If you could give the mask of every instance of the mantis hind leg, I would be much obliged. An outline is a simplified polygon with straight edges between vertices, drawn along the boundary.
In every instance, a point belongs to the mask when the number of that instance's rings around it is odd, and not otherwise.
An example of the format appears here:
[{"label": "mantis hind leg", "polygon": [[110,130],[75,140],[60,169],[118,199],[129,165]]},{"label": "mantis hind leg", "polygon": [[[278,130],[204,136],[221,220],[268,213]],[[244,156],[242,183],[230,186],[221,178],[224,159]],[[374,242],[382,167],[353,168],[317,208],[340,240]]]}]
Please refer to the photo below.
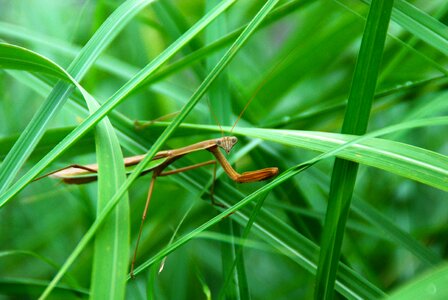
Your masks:
[{"label": "mantis hind leg", "polygon": [[149,188],[146,202],[141,221],[138,235],[135,248],[131,265],[130,274],[131,278],[134,278],[134,273],[135,265],[137,254],[138,247],[140,242],[143,228],[145,219],[146,219],[148,209],[152,195],[153,192],[156,179],[159,174],[160,171],[156,170],[155,170],[152,177]]},{"label": "mantis hind leg", "polygon": [[209,161],[182,168],[177,169],[164,172],[163,171],[167,166],[173,162],[173,160],[170,160],[163,165],[154,170],[153,173],[149,188],[146,202],[142,217],[138,235],[135,248],[131,265],[130,274],[131,278],[135,278],[134,277],[135,264],[137,256],[137,252],[141,238],[144,224],[149,206],[152,196],[156,179],[158,177],[163,176],[167,176],[175,174],[184,172],[211,164],[215,164],[215,172],[216,170],[216,161],[214,160]]}]

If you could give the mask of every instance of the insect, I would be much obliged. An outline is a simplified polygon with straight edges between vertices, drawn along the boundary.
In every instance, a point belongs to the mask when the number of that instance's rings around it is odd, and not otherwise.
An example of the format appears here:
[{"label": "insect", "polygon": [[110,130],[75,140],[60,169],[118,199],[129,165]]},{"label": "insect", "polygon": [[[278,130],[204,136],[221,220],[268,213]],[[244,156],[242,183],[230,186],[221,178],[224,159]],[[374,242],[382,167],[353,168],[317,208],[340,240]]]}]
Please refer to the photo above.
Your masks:
[{"label": "insect", "polygon": [[[159,151],[152,160],[154,164],[148,167],[142,174],[153,173],[143,214],[131,265],[130,274],[132,278],[139,244],[145,220],[157,177],[172,175],[208,165],[215,165],[214,175],[216,172],[216,164],[219,163],[229,178],[238,183],[246,183],[266,180],[275,177],[278,173],[278,168],[272,167],[246,172],[240,174],[234,169],[226,158],[218,148],[222,148],[228,155],[238,140],[235,136],[225,136],[220,138],[207,140],[177,149]],[[38,180],[47,176],[61,179],[64,182],[70,184],[81,184],[91,182],[97,180],[98,164],[82,165],[73,164],[40,177],[35,180]],[[164,170],[175,161],[188,154],[203,150],[208,150],[216,159],[173,170],[166,171]],[[124,161],[126,167],[132,166],[137,164],[142,160],[145,155],[138,155],[125,158]],[[215,202],[213,196],[213,186],[212,184],[211,197],[213,205],[223,206]]]},{"label": "insect", "polygon": [[[159,151],[151,161],[153,164],[140,174],[142,175],[153,172],[151,181],[136,243],[130,270],[130,276],[134,278],[134,269],[138,248],[142,233],[143,226],[145,220],[157,177],[167,176],[187,171],[209,165],[215,165],[213,179],[215,179],[216,169],[217,163],[221,165],[223,169],[230,179],[239,183],[247,183],[261,181],[270,179],[276,176],[279,171],[277,167],[271,167],[252,171],[244,172],[240,174],[234,169],[226,158],[221,152],[219,148],[223,149],[228,155],[238,140],[235,136],[224,136],[220,138],[207,140],[176,149]],[[38,180],[48,176],[62,179],[63,182],[71,184],[81,184],[91,182],[97,180],[98,164],[82,165],[74,164],[47,174],[34,180]],[[173,170],[165,171],[165,169],[177,160],[186,155],[203,150],[208,150],[216,159]],[[262,81],[244,107],[232,127],[231,133],[238,122],[255,97],[275,71],[286,59],[289,55],[275,66],[267,77]],[[126,167],[132,166],[138,164],[146,155],[139,155],[125,158],[124,163]],[[173,116],[176,112],[143,124],[135,123],[135,129],[141,129],[155,122]],[[213,194],[214,185],[212,184],[210,193],[212,204],[223,207],[223,205],[214,201]],[[214,115],[219,127],[221,127],[218,122]]]}]

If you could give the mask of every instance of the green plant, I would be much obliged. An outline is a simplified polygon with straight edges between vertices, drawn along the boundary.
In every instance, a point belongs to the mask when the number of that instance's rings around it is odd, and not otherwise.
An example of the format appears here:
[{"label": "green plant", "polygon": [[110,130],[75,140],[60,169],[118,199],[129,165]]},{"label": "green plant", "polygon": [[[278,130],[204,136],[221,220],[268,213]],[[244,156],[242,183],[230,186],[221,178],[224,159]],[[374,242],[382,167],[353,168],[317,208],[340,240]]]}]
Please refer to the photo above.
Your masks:
[{"label": "green plant", "polygon": [[[83,298],[232,298],[277,299],[334,297],[356,298],[403,297],[410,294],[444,298],[443,281],[448,271],[442,264],[446,254],[446,231],[448,168],[446,132],[448,108],[446,71],[448,42],[447,25],[448,6],[442,1],[393,1],[360,1],[322,1],[302,0],[280,1],[170,1],[133,0],[84,2],[28,1],[2,3],[0,30],[1,133],[0,202],[1,245],[0,294],[7,296]],[[231,158],[240,170],[276,166],[283,172],[270,182],[238,186],[220,179],[216,182],[215,197],[227,207],[226,211],[208,204],[212,170],[200,169],[158,180],[139,252],[137,278],[127,279],[129,251],[134,244],[150,178],[137,176],[157,150],[183,146],[219,135],[216,118],[227,132],[251,96],[256,96],[233,132],[244,142]],[[100,185],[65,186],[49,179],[32,182],[39,174],[73,163],[86,164],[99,161]],[[122,150],[126,156],[149,152],[146,158],[127,179],[122,166]],[[177,110],[182,111],[169,122],[159,122],[140,132],[134,128],[134,120],[150,120]],[[177,168],[209,158],[205,153],[175,163]],[[345,190],[344,201],[338,203],[337,189]],[[343,173],[344,165],[358,171]],[[417,280],[424,271],[430,273],[422,280]],[[339,160],[333,169],[333,157]],[[157,274],[162,261],[163,271]]]}]

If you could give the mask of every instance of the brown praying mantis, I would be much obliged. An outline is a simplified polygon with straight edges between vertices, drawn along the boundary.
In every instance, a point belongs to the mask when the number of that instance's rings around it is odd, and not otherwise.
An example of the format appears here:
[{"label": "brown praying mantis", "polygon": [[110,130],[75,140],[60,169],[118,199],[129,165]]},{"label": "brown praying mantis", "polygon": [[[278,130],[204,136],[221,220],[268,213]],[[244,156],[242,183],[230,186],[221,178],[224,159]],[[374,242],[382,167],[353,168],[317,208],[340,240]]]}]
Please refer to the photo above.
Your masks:
[{"label": "brown praying mantis", "polygon": [[[140,241],[145,220],[157,177],[172,175],[184,172],[209,165],[214,165],[213,184],[215,180],[217,163],[221,165],[224,171],[228,176],[232,180],[239,183],[247,183],[261,181],[270,179],[274,177],[278,174],[278,167],[272,167],[246,172],[240,174],[234,169],[226,158],[221,152],[219,148],[223,149],[228,155],[238,140],[235,136],[224,136],[220,138],[207,140],[176,149],[159,151],[153,158],[150,165],[140,174],[142,175],[153,172],[142,217],[139,231],[132,260],[130,272],[131,277],[134,277],[134,269],[138,248]],[[62,179],[63,182],[71,184],[81,184],[91,182],[97,180],[98,164],[82,165],[74,164],[41,176],[37,180],[48,176]],[[215,158],[215,159],[185,167],[167,171],[164,170],[177,160],[186,155],[203,150],[208,150]],[[277,68],[285,61],[287,57],[274,67],[268,76],[261,83],[257,88],[248,101],[233,125],[230,132],[232,132],[238,122],[252,101]],[[124,158],[124,163],[126,167],[137,165],[146,155],[138,155]],[[178,113],[176,112],[146,123],[142,125],[136,122],[135,129],[143,128],[155,122]],[[215,202],[213,196],[214,183],[210,191],[212,204],[223,207],[223,205]],[[221,127],[215,115],[213,115],[217,122],[219,127]]]},{"label": "brown praying mantis", "polygon": [[[278,173],[278,168],[274,167],[245,172],[241,174],[234,170],[229,162],[219,149],[222,148],[228,155],[237,142],[237,138],[233,136],[225,136],[220,138],[207,140],[177,149],[159,151],[151,161],[155,164],[148,167],[142,174],[153,172],[152,178],[150,184],[146,202],[142,217],[131,266],[130,274],[132,278],[139,244],[141,237],[144,223],[154,188],[154,185],[157,177],[172,175],[208,165],[215,164],[214,177],[216,172],[216,164],[219,163],[229,178],[238,183],[246,183],[266,180],[275,177]],[[52,172],[38,178],[36,180],[49,176],[52,177],[62,179],[63,182],[71,184],[81,184],[91,182],[97,180],[98,164],[82,165],[74,164]],[[164,170],[175,161],[188,154],[203,150],[208,150],[216,159],[173,170],[166,171]],[[145,155],[139,155],[125,158],[124,163],[126,167],[136,165],[143,159]],[[215,202],[213,196],[213,185],[212,183],[211,193],[212,204],[223,206]]]}]

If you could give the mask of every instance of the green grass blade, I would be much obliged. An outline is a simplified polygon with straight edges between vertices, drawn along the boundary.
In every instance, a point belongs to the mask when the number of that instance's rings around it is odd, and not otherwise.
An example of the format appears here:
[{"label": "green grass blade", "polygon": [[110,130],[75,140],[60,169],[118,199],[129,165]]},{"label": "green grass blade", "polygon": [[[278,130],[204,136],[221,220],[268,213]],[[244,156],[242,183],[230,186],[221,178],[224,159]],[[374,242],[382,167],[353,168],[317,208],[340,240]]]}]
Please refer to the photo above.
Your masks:
[{"label": "green grass blade", "polygon": [[[37,297],[47,285],[49,283],[47,281],[39,280],[28,278],[21,278],[17,277],[11,278],[4,278],[4,277],[0,279],[0,288],[2,291],[2,296],[12,296],[9,298],[15,299],[19,298],[20,299],[26,298],[32,296]],[[54,295],[56,299],[74,299],[87,298],[89,294],[88,290],[79,288],[80,289],[75,289],[67,286],[63,284],[56,286]]]},{"label": "green grass blade", "polygon": [[402,286],[397,289],[388,297],[386,299],[394,300],[417,299],[434,299],[432,300],[440,299],[440,300],[448,298],[448,288],[447,284],[448,276],[448,267],[445,263],[443,265],[420,276],[412,280],[408,283]]},{"label": "green grass blade", "polygon": [[448,33],[447,26],[425,13],[406,1],[402,0],[396,0],[394,6],[392,15],[392,19],[408,30],[417,37],[438,50],[443,54],[448,55]]},{"label": "green grass blade", "polygon": [[[44,103],[36,113],[33,118],[8,154],[0,167],[0,193],[3,193],[10,186],[20,169],[27,159],[42,136],[47,125],[53,117],[61,108],[72,91],[72,86],[63,82],[59,82],[55,87]],[[81,52],[68,68],[67,71],[76,81],[80,81],[91,66],[101,53],[111,42],[125,25],[140,10],[153,0],[131,0],[124,3],[113,13],[86,45]]]},{"label": "green grass blade", "polygon": [[[228,285],[223,285],[220,291],[225,293],[228,299],[248,299],[247,290],[242,287],[247,287],[247,280],[244,275],[244,265],[238,264],[239,268],[235,270],[233,266],[236,259],[237,247],[232,238],[232,242],[222,242],[220,247],[221,255],[221,261],[223,276],[225,278],[231,278]],[[221,75],[216,79],[214,84],[210,86],[206,101],[213,101],[213,105],[209,104],[210,110],[210,122],[213,124],[218,124],[230,126],[232,117],[231,100],[229,80],[227,72],[223,71]],[[226,34],[228,30],[226,15],[217,20],[205,30],[206,44],[210,44]],[[231,218],[226,218],[223,222],[219,224],[219,229],[222,234],[225,235],[238,237],[239,228],[237,224],[233,222]],[[207,71],[211,71],[225,52],[223,49],[208,56],[206,60]],[[209,9],[219,2],[219,0],[206,0],[206,8]],[[241,262],[242,258],[237,261]],[[227,178],[223,180],[229,181]]]},{"label": "green grass blade", "polygon": [[[342,133],[363,134],[367,127],[381,60],[390,17],[394,1],[384,0],[372,1],[355,70],[342,129]],[[334,294],[334,288],[344,233],[357,173],[358,165],[352,162],[336,159],[333,171],[327,210],[323,231],[318,269],[316,278],[315,299],[332,299]]]},{"label": "green grass blade", "polygon": [[[67,43],[61,40],[52,38],[48,36],[37,34],[35,32],[31,32],[21,27],[12,25],[4,22],[0,22],[0,33],[6,37],[10,37],[21,41],[35,45],[37,47],[41,47],[54,52],[68,59],[75,59],[81,50],[81,48],[75,45]],[[99,57],[95,63],[95,66],[102,70],[121,78],[127,80],[135,75],[140,69],[128,63],[110,56],[104,54]],[[184,90],[180,89],[178,85],[174,85],[169,83],[158,83],[146,87],[155,92],[161,93],[173,98],[177,101],[182,100],[187,97],[185,94]]]},{"label": "green grass blade", "polygon": [[0,42],[0,69],[10,69],[25,70],[31,72],[40,72],[48,74],[67,81],[71,81],[64,70],[55,63],[48,59],[36,53],[25,48],[6,43]]},{"label": "green grass blade", "polygon": [[[240,262],[240,257],[242,257],[245,245],[245,241],[246,241],[254,223],[263,205],[265,199],[267,195],[263,195],[257,202],[255,207],[252,212],[249,219],[245,225],[244,230],[239,239],[240,241],[238,245],[234,246],[236,253],[236,258],[233,262],[231,266],[230,270],[225,278],[224,284],[218,299],[224,299],[224,295],[223,291],[227,291],[227,287],[230,283],[232,277],[233,269],[237,267],[237,263],[243,263],[244,259]],[[240,293],[242,299],[247,299],[242,297],[250,297],[248,291],[245,294]],[[247,278],[245,277],[243,278],[243,283],[247,284]],[[234,243],[234,239],[232,239],[231,243]],[[247,285],[246,289],[249,290]],[[245,276],[245,273],[243,275]]]},{"label": "green grass blade", "polygon": [[[374,137],[421,127],[448,125],[448,117],[437,117],[425,119],[408,121],[381,129],[359,137],[351,135],[313,131],[283,130],[248,128],[235,128],[233,133],[273,142],[292,147],[303,148],[323,152],[333,150],[323,156],[319,156],[309,162],[314,163],[318,160],[335,155],[341,158],[366,165],[375,167],[428,185],[445,191],[448,190],[448,156],[425,149],[394,141]],[[183,128],[191,128],[218,131],[217,127],[184,124]],[[231,128],[223,127],[224,131],[228,132]],[[339,145],[343,148],[333,148]]]},{"label": "green grass blade", "polygon": [[[128,264],[130,237],[130,224],[128,194],[124,194],[120,202],[109,216],[97,234],[95,240],[91,287],[91,291],[90,295],[91,299],[125,299],[125,293]],[[123,157],[118,139],[108,118],[104,118],[96,127],[95,132],[95,139],[98,167],[98,193],[97,214],[98,216],[110,200],[116,191],[126,179]],[[92,114],[99,106],[99,104],[89,100],[88,105]]]},{"label": "green grass blade", "polygon": [[[410,3],[404,0],[394,0],[394,7],[392,13],[392,20],[397,23],[418,38],[446,55],[448,54],[448,35],[447,26],[438,20],[427,14]],[[371,1],[365,0],[361,1],[368,3]]]},{"label": "green grass blade", "polygon": [[30,72],[39,72],[49,74],[67,82],[65,84],[71,83],[76,86],[81,93],[85,101],[92,99],[88,92],[65,70],[54,62],[47,58],[35,52],[25,48],[15,45],[4,43],[0,43],[0,67],[4,69],[9,69],[22,70]]}]

